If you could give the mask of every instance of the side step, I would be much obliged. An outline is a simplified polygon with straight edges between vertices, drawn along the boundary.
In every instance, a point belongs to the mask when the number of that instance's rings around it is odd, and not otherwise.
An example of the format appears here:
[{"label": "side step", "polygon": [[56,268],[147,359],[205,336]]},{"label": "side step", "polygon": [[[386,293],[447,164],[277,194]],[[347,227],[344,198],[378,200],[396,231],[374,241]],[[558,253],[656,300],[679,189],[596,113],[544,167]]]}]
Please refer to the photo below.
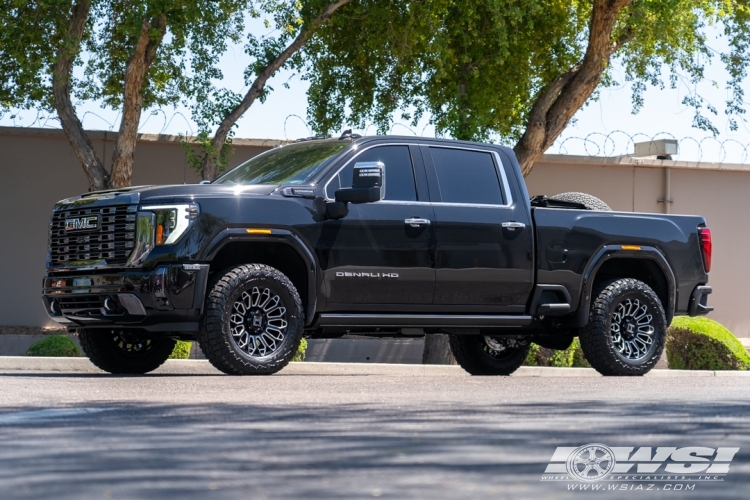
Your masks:
[{"label": "side step", "polygon": [[454,327],[477,328],[475,327],[521,327],[528,326],[533,318],[529,316],[495,315],[450,315],[418,314],[329,314],[323,313],[319,318],[315,326],[322,327],[342,326],[351,327]]}]

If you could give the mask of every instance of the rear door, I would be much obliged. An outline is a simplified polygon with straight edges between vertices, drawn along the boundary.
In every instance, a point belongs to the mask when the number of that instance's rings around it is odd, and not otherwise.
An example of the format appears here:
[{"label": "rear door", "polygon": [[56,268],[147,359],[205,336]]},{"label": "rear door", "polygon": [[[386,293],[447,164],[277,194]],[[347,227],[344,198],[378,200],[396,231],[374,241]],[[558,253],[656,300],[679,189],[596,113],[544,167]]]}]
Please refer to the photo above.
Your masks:
[{"label": "rear door", "polygon": [[455,311],[515,314],[523,314],[533,283],[533,233],[529,212],[526,204],[514,199],[500,155],[491,149],[454,147],[431,144],[422,147],[435,217],[436,245],[436,282],[433,303]]},{"label": "rear door", "polygon": [[351,186],[353,165],[358,162],[382,161],[385,166],[385,199],[376,203],[349,204],[349,215],[339,220],[323,221],[319,252],[326,282],[328,310],[349,310],[368,311],[368,305],[378,304],[377,311],[408,312],[430,306],[433,297],[435,278],[433,251],[434,245],[433,210],[429,203],[426,177],[418,145],[398,144],[387,144],[366,148],[355,156],[329,180],[326,189],[326,197],[333,200],[336,189]]}]

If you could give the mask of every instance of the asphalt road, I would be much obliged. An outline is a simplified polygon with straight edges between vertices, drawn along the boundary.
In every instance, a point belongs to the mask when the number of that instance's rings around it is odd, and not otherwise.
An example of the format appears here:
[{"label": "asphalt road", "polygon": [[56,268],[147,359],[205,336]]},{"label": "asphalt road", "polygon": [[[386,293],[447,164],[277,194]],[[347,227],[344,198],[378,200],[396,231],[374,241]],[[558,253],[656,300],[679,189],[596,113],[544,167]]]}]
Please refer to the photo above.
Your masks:
[{"label": "asphalt road", "polygon": [[[294,373],[242,378],[208,374],[124,377],[90,373],[46,373],[17,371],[0,374],[0,499],[30,498],[182,498],[321,498],[416,498],[427,499],[480,498],[746,498],[750,479],[750,377],[676,377],[612,378],[590,377],[534,377],[404,376],[341,374],[299,375]],[[634,489],[600,492],[569,490],[571,483],[540,480],[557,446],[577,446],[597,442],[613,447],[740,447],[723,482],[695,482],[692,491],[665,491],[669,482],[651,482],[652,489],[627,481],[616,485]]]}]

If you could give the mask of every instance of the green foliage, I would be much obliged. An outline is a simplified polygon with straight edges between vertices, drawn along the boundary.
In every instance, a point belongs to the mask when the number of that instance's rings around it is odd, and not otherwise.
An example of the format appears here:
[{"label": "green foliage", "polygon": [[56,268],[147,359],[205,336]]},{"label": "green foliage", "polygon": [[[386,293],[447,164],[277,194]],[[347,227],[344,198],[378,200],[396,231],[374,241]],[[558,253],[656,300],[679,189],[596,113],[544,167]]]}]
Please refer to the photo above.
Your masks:
[{"label": "green foliage", "polygon": [[177,341],[177,342],[173,351],[169,357],[169,359],[189,359],[192,343],[188,341]]},{"label": "green foliage", "polygon": [[213,157],[220,173],[226,170],[233,152],[231,147],[234,130],[230,131],[228,138],[224,143],[219,152],[213,145],[212,138],[208,130],[201,130],[198,135],[191,139],[181,136],[181,144],[185,153],[187,163],[195,170],[200,173],[202,171],[205,159],[208,156]]},{"label": "green foliage", "polygon": [[557,350],[544,348],[536,344],[532,343],[528,354],[524,363],[527,366],[572,367],[590,367],[590,364],[586,361],[580,346],[579,340],[575,337],[571,346],[564,350]]},{"label": "green foliage", "polygon": [[750,369],[750,356],[745,348],[730,331],[716,321],[703,317],[675,317],[668,331],[666,347],[669,369],[704,370],[745,370]]},{"label": "green foliage", "polygon": [[27,356],[56,357],[80,357],[82,354],[78,346],[65,335],[53,335],[34,343],[29,348],[26,353]]},{"label": "green foliage", "polygon": [[[74,97],[83,100],[99,100],[106,106],[117,109],[122,103],[125,66],[133,51],[135,42],[143,24],[161,14],[166,15],[167,33],[157,51],[156,59],[149,69],[143,91],[143,108],[179,103],[191,91],[212,86],[212,80],[224,77],[216,67],[217,56],[225,51],[229,41],[240,42],[244,29],[244,12],[251,0],[90,0],[90,13],[82,39],[81,52],[75,62],[73,79],[70,86]],[[0,108],[52,109],[52,69],[70,22],[74,3],[69,0],[0,0]],[[150,35],[155,39],[159,35],[155,32]]]},{"label": "green foliage", "polygon": [[[361,128],[374,122],[382,133],[390,129],[394,112],[400,111],[402,118],[415,124],[427,112],[438,133],[461,139],[484,140],[499,136],[502,141],[516,141],[523,134],[531,107],[539,95],[557,77],[581,61],[588,43],[592,0],[488,0],[481,2],[461,2],[454,0],[362,0],[342,8],[305,49],[309,62],[309,118],[319,134],[342,128],[345,123]],[[635,0],[619,13],[612,36],[613,42],[623,37],[628,40],[613,57],[622,65],[626,81],[632,82],[634,112],[643,106],[643,93],[648,85],[664,86],[663,72],[670,86],[675,87],[680,79],[691,83],[703,78],[704,65],[717,55],[727,68],[729,96],[726,110],[733,128],[737,126],[735,118],[744,112],[742,84],[750,58],[750,10],[745,2],[725,0]],[[695,110],[694,127],[717,132],[703,112],[716,113],[698,94],[689,94],[684,103]],[[719,54],[706,42],[706,28],[715,25],[721,26],[730,50]],[[603,74],[602,85],[619,85],[608,72]]]},{"label": "green foliage", "polygon": [[302,338],[299,347],[292,360],[292,362],[300,362],[304,361],[306,351],[308,344],[306,339]]}]

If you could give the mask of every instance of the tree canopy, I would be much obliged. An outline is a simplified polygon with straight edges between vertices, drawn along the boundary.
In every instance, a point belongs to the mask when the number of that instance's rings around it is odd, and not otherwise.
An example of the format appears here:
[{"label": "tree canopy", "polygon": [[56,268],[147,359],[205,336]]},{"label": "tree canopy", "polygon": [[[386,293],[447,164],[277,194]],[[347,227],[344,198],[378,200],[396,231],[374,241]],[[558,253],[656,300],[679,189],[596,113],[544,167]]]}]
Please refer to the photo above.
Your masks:
[{"label": "tree canopy", "polygon": [[[88,176],[92,189],[119,187],[130,183],[138,122],[143,108],[177,104],[193,89],[208,85],[222,76],[215,64],[217,55],[223,52],[230,41],[239,42],[244,28],[244,12],[249,0],[85,0],[0,0],[0,110],[19,109],[55,110],[67,135]],[[121,123],[110,172],[106,171],[82,128],[73,103],[92,99],[120,112]]]},{"label": "tree canopy", "polygon": [[[729,71],[727,112],[733,129],[744,112],[742,84],[749,60],[750,11],[745,0],[487,0],[479,3],[454,0],[362,0],[343,9],[308,45],[309,117],[316,131],[323,134],[347,124],[362,127],[374,122],[382,133],[390,128],[395,112],[415,124],[426,115],[439,133],[470,140],[498,140],[514,145],[525,174],[565,128],[576,111],[594,96],[598,87],[614,84],[611,69],[613,60],[621,64],[627,81],[632,82],[634,111],[643,106],[643,94],[648,85],[675,85],[679,77],[694,81],[702,80],[707,61],[718,56]],[[709,115],[717,110],[698,95],[689,95],[684,102],[694,108],[694,126],[717,133]],[[730,49],[718,54],[706,39],[707,27],[720,27]]]}]

